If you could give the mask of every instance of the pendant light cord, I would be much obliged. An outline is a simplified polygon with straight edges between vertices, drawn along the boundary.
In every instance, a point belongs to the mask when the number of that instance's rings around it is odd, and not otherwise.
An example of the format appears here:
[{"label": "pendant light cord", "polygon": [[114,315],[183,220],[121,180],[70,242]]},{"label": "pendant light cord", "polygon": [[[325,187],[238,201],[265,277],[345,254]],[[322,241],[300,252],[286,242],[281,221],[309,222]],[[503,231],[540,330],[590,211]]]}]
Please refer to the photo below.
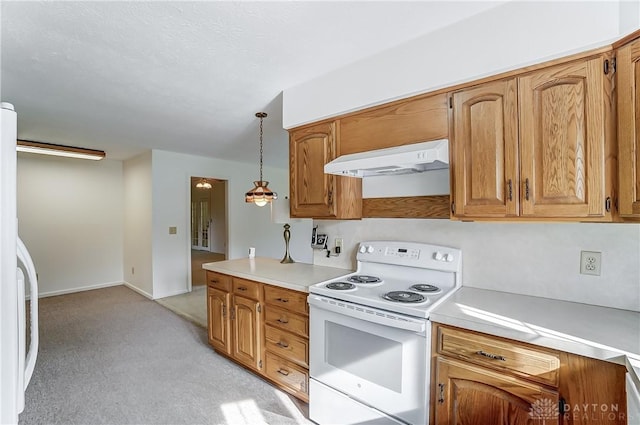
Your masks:
[{"label": "pendant light cord", "polygon": [[260,144],[260,180],[262,183],[263,177],[263,116],[260,116],[260,138],[259,136]]}]

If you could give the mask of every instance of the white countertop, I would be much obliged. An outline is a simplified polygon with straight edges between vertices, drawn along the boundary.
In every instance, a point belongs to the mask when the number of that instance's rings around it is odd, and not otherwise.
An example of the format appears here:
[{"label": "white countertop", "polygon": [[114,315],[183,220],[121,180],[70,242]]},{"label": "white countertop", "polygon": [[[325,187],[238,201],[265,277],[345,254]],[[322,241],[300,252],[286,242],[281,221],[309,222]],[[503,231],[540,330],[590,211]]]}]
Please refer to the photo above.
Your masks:
[{"label": "white countertop", "polygon": [[203,269],[257,281],[299,291],[308,292],[308,287],[313,284],[330,280],[349,274],[351,270],[301,263],[282,264],[275,259],[257,257],[253,259],[239,259],[208,263],[203,264]]},{"label": "white countertop", "polygon": [[575,354],[625,365],[632,374],[637,387],[640,387],[640,313],[636,312],[590,305],[467,287],[462,287],[430,314],[430,321],[455,326],[568,352]]}]

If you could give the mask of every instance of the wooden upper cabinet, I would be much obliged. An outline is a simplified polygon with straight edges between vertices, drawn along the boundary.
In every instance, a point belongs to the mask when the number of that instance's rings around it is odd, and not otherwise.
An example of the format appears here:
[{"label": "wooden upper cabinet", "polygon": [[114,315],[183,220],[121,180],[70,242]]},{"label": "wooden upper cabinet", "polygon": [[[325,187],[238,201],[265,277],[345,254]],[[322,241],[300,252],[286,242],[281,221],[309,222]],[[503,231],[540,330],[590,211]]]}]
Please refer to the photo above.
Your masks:
[{"label": "wooden upper cabinet", "polygon": [[337,142],[339,135],[339,122],[333,121],[299,129],[291,130],[290,135],[290,212],[292,217],[303,218],[356,219],[361,218],[362,210],[362,198],[361,179],[356,178],[331,175],[324,173],[324,165],[337,157]]},{"label": "wooden upper cabinet", "polygon": [[540,217],[599,217],[605,215],[605,154],[606,124],[604,56],[546,68],[518,78],[520,107],[519,113],[521,173],[522,215]]},{"label": "wooden upper cabinet", "polygon": [[469,89],[454,93],[452,97],[450,140],[450,146],[452,161],[452,199],[455,204],[455,215],[461,217],[501,217],[518,215],[519,200],[518,185],[518,139],[517,116],[517,84],[515,79],[486,83]]},{"label": "wooden upper cabinet", "polygon": [[617,76],[618,149],[619,205],[619,212],[622,217],[631,217],[640,218],[640,157],[640,40],[638,39],[621,46],[616,52]]},{"label": "wooden upper cabinet", "polygon": [[338,155],[343,155],[433,140],[446,139],[448,134],[447,113],[447,98],[446,93],[436,95],[409,99],[369,109],[340,119],[340,136],[338,146]]}]

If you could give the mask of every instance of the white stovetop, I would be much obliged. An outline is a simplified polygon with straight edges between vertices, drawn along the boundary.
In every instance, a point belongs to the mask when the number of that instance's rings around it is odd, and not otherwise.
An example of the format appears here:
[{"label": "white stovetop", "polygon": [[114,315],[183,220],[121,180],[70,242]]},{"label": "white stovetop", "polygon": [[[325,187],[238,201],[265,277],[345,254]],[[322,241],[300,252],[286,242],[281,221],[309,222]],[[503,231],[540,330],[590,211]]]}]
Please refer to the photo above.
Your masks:
[{"label": "white stovetop", "polygon": [[352,273],[351,270],[302,263],[282,264],[276,259],[258,257],[253,259],[237,259],[203,264],[203,269],[257,281],[299,291],[307,292],[310,285],[334,279]]},{"label": "white stovetop", "polygon": [[431,321],[477,331],[560,350],[580,355],[625,365],[632,374],[636,384],[640,389],[640,313],[631,311],[508,293],[468,287],[462,287],[432,312],[430,317]]}]

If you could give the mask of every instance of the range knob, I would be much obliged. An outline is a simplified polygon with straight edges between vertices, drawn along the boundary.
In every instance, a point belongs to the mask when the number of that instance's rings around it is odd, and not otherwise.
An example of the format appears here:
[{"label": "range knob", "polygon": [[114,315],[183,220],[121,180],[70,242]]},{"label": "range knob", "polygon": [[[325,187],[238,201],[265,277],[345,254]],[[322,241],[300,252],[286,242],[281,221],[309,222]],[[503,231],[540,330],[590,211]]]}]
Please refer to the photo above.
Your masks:
[{"label": "range knob", "polygon": [[369,253],[373,253],[374,251],[374,247],[372,246],[368,246],[366,250],[368,254]]},{"label": "range knob", "polygon": [[363,254],[366,253],[367,249],[364,245],[361,245],[359,248],[359,252]]},{"label": "range knob", "polygon": [[435,252],[433,256],[433,258],[437,261],[442,261],[443,259],[443,254],[440,252]]},{"label": "range knob", "polygon": [[445,261],[449,262],[453,262],[454,258],[453,254],[445,254],[444,259]]}]

